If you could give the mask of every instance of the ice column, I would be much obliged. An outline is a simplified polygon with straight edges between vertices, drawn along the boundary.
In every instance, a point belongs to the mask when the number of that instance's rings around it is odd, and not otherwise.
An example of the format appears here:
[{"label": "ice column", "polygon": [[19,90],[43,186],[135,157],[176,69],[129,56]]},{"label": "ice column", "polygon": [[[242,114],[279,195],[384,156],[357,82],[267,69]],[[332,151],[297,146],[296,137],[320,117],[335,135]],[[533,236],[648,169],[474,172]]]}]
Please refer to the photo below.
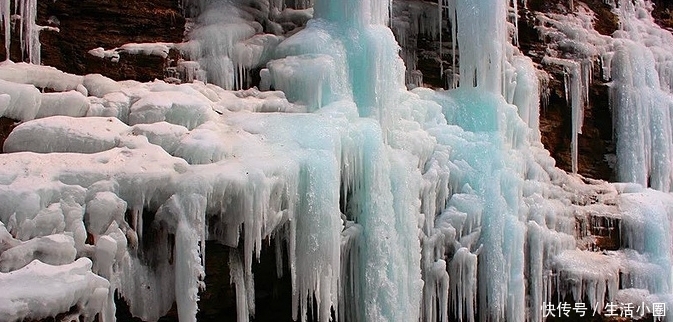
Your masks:
[{"label": "ice column", "polygon": [[453,28],[457,29],[457,43],[460,55],[460,70],[461,86],[479,86],[493,93],[503,93],[503,68],[505,57],[505,47],[507,36],[507,18],[508,2],[500,0],[479,2],[462,0],[455,0],[455,13],[449,13],[456,18]]},{"label": "ice column", "polygon": [[649,12],[651,3],[640,1],[620,1],[619,12],[621,30],[615,33],[615,51],[610,68],[613,81],[610,94],[617,153],[617,175],[619,180],[633,182],[663,191],[670,191],[673,183],[673,124],[671,114],[673,110],[673,98],[670,87],[671,81],[673,36],[655,24]]},{"label": "ice column", "polygon": [[525,56],[517,56],[512,59],[512,64],[516,71],[516,77],[512,103],[517,106],[519,115],[532,130],[532,136],[534,140],[540,140],[539,121],[540,111],[540,97],[539,90],[540,86],[536,70],[531,59]]},{"label": "ice column", "polygon": [[389,9],[389,0],[351,0],[333,1],[323,0],[316,3],[314,8],[315,18],[322,18],[333,22],[343,26],[366,26],[372,24],[387,25],[390,16]]},{"label": "ice column", "polygon": [[359,297],[342,304],[347,305],[345,315],[355,321],[417,321],[419,317],[421,283],[420,268],[420,248],[415,214],[417,210],[413,192],[417,186],[408,163],[383,143],[382,131],[378,124],[370,119],[356,121],[357,126],[352,130],[352,139],[356,140],[356,150],[348,153],[345,160],[350,169],[346,169],[350,189],[348,204],[348,214],[355,223],[343,233],[348,235],[348,242],[358,245],[346,245],[349,251],[341,254],[350,262],[341,264],[347,269],[341,274],[348,274],[341,279],[349,284],[343,286],[346,291]]},{"label": "ice column", "polygon": [[[354,121],[349,137],[343,140],[356,143],[349,153],[345,153],[347,162],[354,168],[346,169],[350,192],[348,213],[353,221],[362,228],[362,234],[358,238],[358,253],[350,253],[351,261],[356,254],[359,264],[357,275],[344,278],[345,281],[358,277],[355,294],[359,294],[357,321],[417,321],[419,316],[421,283],[420,276],[420,248],[416,220],[417,185],[414,164],[404,157],[404,153],[391,149],[385,143],[388,112],[405,88],[403,63],[398,54],[398,46],[391,31],[385,25],[389,18],[389,0],[348,0],[344,1],[318,1],[315,7],[315,17],[324,19],[327,23],[322,32],[327,31],[334,40],[342,43],[345,48],[346,64],[354,100],[361,116],[378,117],[380,123],[368,118]],[[317,23],[304,30],[308,32],[321,32],[310,28],[321,26]],[[341,60],[336,56],[333,62],[337,63]]]},{"label": "ice column", "polygon": [[611,105],[613,109],[613,120],[617,142],[616,149],[618,158],[617,173],[619,180],[638,183],[644,186],[650,186],[658,190],[670,191],[673,175],[671,162],[673,149],[673,135],[671,127],[671,110],[673,106],[673,100],[670,95],[661,90],[653,56],[650,50],[642,45],[628,40],[623,40],[618,46],[613,61],[612,71],[613,85],[611,89]]}]

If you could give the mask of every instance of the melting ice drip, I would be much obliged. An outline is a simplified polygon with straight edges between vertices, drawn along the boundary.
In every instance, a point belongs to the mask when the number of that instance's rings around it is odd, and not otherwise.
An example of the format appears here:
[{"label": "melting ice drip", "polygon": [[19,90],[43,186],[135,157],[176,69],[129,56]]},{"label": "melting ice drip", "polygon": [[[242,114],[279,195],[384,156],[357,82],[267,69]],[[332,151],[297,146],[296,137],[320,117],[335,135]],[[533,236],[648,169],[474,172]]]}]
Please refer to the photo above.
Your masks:
[{"label": "melting ice drip", "polygon": [[[279,272],[286,263],[291,276],[294,318],[305,322],[310,309],[318,321],[449,321],[449,317],[469,321],[542,321],[541,306],[555,294],[599,306],[617,296],[619,273],[626,273],[628,294],[670,302],[672,196],[629,185],[588,185],[558,169],[540,143],[538,124],[538,81],[532,61],[519,53],[507,37],[507,0],[446,2],[460,53],[461,86],[453,91],[405,90],[404,67],[392,32],[388,28],[390,2],[383,0],[323,1],[315,2],[314,19],[289,38],[259,33],[250,17],[218,1],[185,1],[202,9],[188,46],[196,46],[210,74],[234,65],[225,58],[261,64],[262,82],[278,91],[231,91],[203,83],[183,84],[116,82],[98,75],[76,76],[39,66],[6,63],[0,66],[0,113],[26,122],[13,131],[4,144],[0,172],[0,279],[11,291],[0,294],[0,318],[9,320],[53,316],[76,305],[84,319],[114,321],[114,292],[127,299],[132,313],[146,320],[156,320],[176,302],[180,321],[195,321],[206,238],[230,246],[229,266],[236,289],[238,321],[246,321],[255,313],[253,263],[268,240],[275,240]],[[633,250],[606,255],[580,250],[574,235],[578,217],[591,212],[620,213],[602,198],[614,198],[634,216],[623,217],[625,245]],[[45,309],[17,310],[38,303],[44,294],[19,292],[22,281],[36,275],[51,285],[65,276],[75,281],[62,297]],[[282,1],[254,1],[263,16],[282,6]],[[35,87],[59,87],[60,93],[40,93]],[[225,26],[224,36],[205,31]],[[232,87],[243,81],[226,76]],[[89,232],[95,245],[84,243]]]}]

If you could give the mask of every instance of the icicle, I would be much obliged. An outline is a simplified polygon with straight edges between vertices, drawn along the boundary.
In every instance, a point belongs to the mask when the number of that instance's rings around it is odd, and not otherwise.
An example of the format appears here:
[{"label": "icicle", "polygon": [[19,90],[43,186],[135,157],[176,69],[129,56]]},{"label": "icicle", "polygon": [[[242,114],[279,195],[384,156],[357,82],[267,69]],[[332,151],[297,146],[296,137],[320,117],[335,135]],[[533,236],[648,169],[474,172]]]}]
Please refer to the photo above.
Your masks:
[{"label": "icicle", "polygon": [[36,25],[35,21],[37,14],[37,0],[25,0],[21,2],[21,6],[20,13],[23,24],[23,30],[20,34],[22,52],[23,51],[27,53],[29,62],[36,64],[40,64],[41,50],[41,45],[39,41],[39,34],[41,27]]},{"label": "icicle", "polygon": [[556,64],[564,67],[564,81],[566,100],[571,104],[571,114],[572,134],[571,144],[572,166],[572,172],[577,174],[578,168],[578,135],[582,134],[582,130],[584,115],[584,110],[588,97],[588,86],[591,78],[590,63],[585,62],[579,62],[567,59],[554,58],[547,56],[542,61],[546,64]]},{"label": "icicle", "polygon": [[3,25],[4,37],[5,44],[6,60],[10,60],[11,31],[11,23],[10,0],[3,0],[0,4],[0,21]]},{"label": "icicle", "polygon": [[512,15],[514,23],[513,42],[515,46],[519,45],[518,33],[519,29],[518,18],[518,1],[520,0],[512,0],[511,2],[513,13]]},{"label": "icicle", "polygon": [[536,68],[535,68],[531,59],[524,56],[517,56],[513,58],[512,64],[516,72],[516,78],[513,96],[512,103],[517,106],[520,116],[533,131],[532,133],[534,140],[539,140],[540,136],[539,128],[540,104],[540,85]]},{"label": "icicle", "polygon": [[[20,0],[14,1],[14,12],[19,14],[21,23],[19,29],[20,48],[23,54],[27,54],[29,63],[40,64],[41,60],[41,44],[39,40],[39,35],[42,30],[47,30],[58,31],[59,28],[38,26],[35,22],[37,15],[37,0]],[[3,29],[5,38],[5,49],[8,61],[10,57],[11,33],[11,23],[10,0],[3,0],[0,4],[0,21],[3,25]]]},{"label": "icicle", "polygon": [[341,289],[339,293],[339,307],[337,321],[359,321],[363,309],[359,300],[362,297],[360,288],[358,284],[362,278],[360,269],[361,265],[359,252],[362,235],[362,226],[354,223],[347,221],[344,229],[341,234]]},{"label": "icicle", "polygon": [[470,253],[468,249],[463,247],[458,250],[449,264],[450,270],[454,277],[451,281],[450,286],[451,297],[453,300],[450,306],[453,311],[453,315],[461,321],[473,322],[475,317],[477,302],[477,255]]},{"label": "icicle", "polygon": [[[439,41],[439,50],[440,70],[440,80],[443,80],[444,76],[443,52],[443,21],[444,1],[446,0],[439,0],[437,5],[438,7],[438,14],[439,18],[438,19]],[[455,41],[455,39],[451,41]],[[456,53],[452,53],[452,55],[454,54]]]},{"label": "icicle", "polygon": [[[229,257],[229,264],[231,281],[230,282],[235,285],[236,291],[237,315],[237,322],[248,322],[250,314],[254,314],[254,311],[250,311],[250,307],[248,302],[251,298],[250,293],[254,292],[254,288],[248,291],[245,279],[244,269],[239,255],[235,250],[231,250]],[[252,297],[253,301],[254,297]]]}]

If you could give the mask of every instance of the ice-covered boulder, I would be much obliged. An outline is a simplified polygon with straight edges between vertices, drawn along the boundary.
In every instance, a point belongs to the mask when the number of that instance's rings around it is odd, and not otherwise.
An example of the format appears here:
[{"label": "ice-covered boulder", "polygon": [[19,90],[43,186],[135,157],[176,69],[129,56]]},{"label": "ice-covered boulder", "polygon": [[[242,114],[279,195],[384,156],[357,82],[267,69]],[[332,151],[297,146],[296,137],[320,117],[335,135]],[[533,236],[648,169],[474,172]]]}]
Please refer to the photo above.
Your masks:
[{"label": "ice-covered boulder", "polygon": [[40,107],[36,115],[36,118],[40,118],[59,115],[75,117],[81,117],[86,115],[89,108],[89,101],[82,93],[73,90],[68,92],[58,93],[44,93],[42,94]]},{"label": "ice-covered boulder", "polygon": [[4,144],[3,151],[8,152],[28,151],[41,153],[60,152],[94,153],[111,149],[118,145],[123,134],[129,132],[129,127],[116,118],[89,117],[85,118],[75,118],[64,116],[54,116],[24,123],[16,127],[10,134]]},{"label": "ice-covered boulder", "polygon": [[205,122],[215,114],[212,108],[212,102],[202,96],[190,95],[186,93],[177,91],[161,91],[147,94],[131,106],[131,112],[129,116],[129,125],[156,123],[164,121],[174,124],[181,125],[189,129],[192,129]]},{"label": "ice-covered boulder", "polygon": [[38,89],[32,85],[20,84],[6,81],[0,79],[0,94],[7,94],[10,98],[8,105],[4,109],[3,116],[17,120],[26,121],[34,119],[39,111],[41,104],[42,95]]},{"label": "ice-covered boulder", "polygon": [[62,265],[74,262],[77,254],[75,247],[75,242],[73,238],[69,236],[60,234],[51,235],[32,239],[9,249],[1,253],[0,258],[0,272],[10,272],[24,267],[34,260],[38,260],[46,264],[57,265]]},{"label": "ice-covered boulder", "polygon": [[82,83],[83,76],[76,75],[63,72],[53,67],[34,64],[20,63],[14,63],[10,61],[0,62],[0,79],[15,83],[33,85],[38,88],[48,88],[60,92],[74,90],[78,90]]},{"label": "ice-covered boulder", "polygon": [[90,74],[83,77],[82,84],[87,90],[89,95],[98,97],[102,97],[107,94],[121,90],[121,86],[115,81],[109,78],[99,74]]},{"label": "ice-covered boulder", "polygon": [[132,127],[132,133],[135,135],[142,135],[146,137],[150,143],[160,146],[169,153],[172,154],[178,146],[182,137],[190,131],[183,126],[164,122],[156,122],[158,123],[144,124],[137,124]]},{"label": "ice-covered boulder", "polygon": [[91,273],[92,261],[87,258],[81,258],[71,264],[58,266],[50,265],[36,260],[21,269],[8,273],[0,273],[0,284],[2,288],[0,295],[0,321],[11,321],[38,320],[55,316],[60,313],[69,312],[72,307],[77,307],[79,315],[86,321],[93,321],[96,313],[101,311],[108,295],[109,282],[103,278]]}]

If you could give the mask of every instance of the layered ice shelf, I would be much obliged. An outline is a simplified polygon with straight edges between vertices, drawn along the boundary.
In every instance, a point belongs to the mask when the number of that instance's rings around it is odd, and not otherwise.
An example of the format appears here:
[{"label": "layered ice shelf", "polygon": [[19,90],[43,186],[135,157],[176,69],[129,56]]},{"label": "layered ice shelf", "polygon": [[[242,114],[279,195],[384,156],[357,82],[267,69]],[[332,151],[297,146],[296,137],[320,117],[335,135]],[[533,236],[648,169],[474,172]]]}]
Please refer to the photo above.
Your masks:
[{"label": "layered ice shelf", "polygon": [[[256,311],[253,264],[273,240],[280,275],[286,266],[291,278],[293,319],[327,321],[541,321],[543,304],[567,299],[599,307],[609,301],[658,301],[671,304],[671,226],[673,222],[673,199],[669,193],[647,189],[638,184],[612,184],[590,180],[559,170],[540,142],[538,73],[532,61],[511,44],[508,1],[442,1],[438,17],[448,14],[459,56],[460,82],[456,90],[406,89],[405,67],[389,24],[401,23],[390,17],[390,2],[377,0],[321,1],[292,1],[298,8],[289,10],[284,1],[251,1],[252,5],[222,1],[183,1],[183,7],[195,20],[186,43],[169,45],[185,51],[195,62],[182,64],[196,80],[186,84],[117,82],[100,75],[73,76],[48,67],[7,62],[0,65],[0,115],[22,121],[5,140],[0,160],[0,319],[11,321],[48,318],[65,312],[72,319],[115,321],[115,294],[127,300],[131,314],[147,321],[156,321],[176,304],[180,321],[195,321],[203,282],[207,239],[229,247],[228,269],[236,289],[237,321],[249,321]],[[641,95],[646,110],[636,132],[651,129],[643,152],[650,167],[632,172],[650,177],[653,187],[666,191],[671,179],[667,161],[670,119],[652,99],[665,96],[661,70],[639,40],[616,40],[612,69],[617,101],[630,105],[632,95]],[[597,242],[587,233],[578,232],[577,226],[598,217],[619,223],[621,243],[614,249],[591,253]],[[583,98],[582,66],[550,56],[548,63],[561,64],[577,73],[568,91],[578,105]],[[247,89],[252,71],[260,71],[260,88]],[[581,103],[574,111],[575,132],[581,128]],[[627,106],[618,105],[617,119],[630,117]]]}]

